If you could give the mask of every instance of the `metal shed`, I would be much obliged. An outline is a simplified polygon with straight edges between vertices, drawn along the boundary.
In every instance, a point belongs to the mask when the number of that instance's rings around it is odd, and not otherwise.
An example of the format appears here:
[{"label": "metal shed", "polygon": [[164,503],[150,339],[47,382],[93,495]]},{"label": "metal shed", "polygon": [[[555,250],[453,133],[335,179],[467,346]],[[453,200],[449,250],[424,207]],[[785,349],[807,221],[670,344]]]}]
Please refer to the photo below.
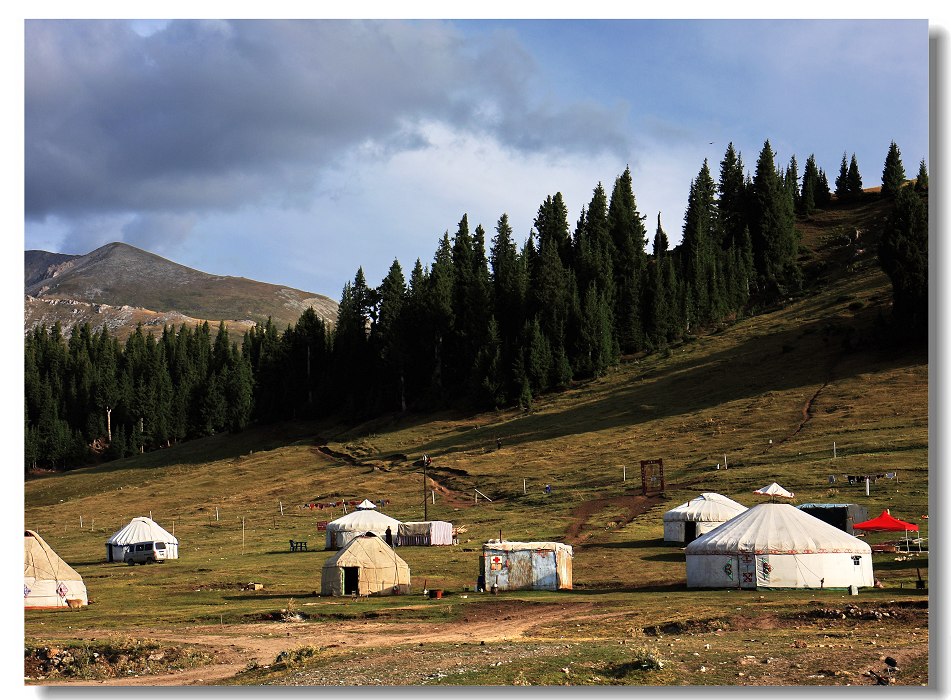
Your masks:
[{"label": "metal shed", "polygon": [[867,508],[856,504],[806,503],[798,506],[799,509],[849,534],[854,535],[853,525],[868,519]]},{"label": "metal shed", "polygon": [[555,542],[516,542],[491,540],[484,544],[480,561],[480,581],[487,590],[497,585],[498,590],[563,590],[572,588],[572,565],[573,551],[571,545]]}]

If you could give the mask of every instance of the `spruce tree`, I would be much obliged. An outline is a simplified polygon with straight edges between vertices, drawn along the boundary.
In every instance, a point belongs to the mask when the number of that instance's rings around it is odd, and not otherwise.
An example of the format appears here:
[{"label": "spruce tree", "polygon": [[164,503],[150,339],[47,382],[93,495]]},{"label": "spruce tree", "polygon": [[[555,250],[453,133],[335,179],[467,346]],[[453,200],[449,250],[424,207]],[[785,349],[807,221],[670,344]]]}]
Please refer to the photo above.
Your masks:
[{"label": "spruce tree", "polygon": [[373,304],[373,295],[367,285],[362,267],[356,273],[354,281],[345,283],[338,309],[337,320],[334,333],[334,363],[337,385],[335,390],[346,413],[353,417],[365,416],[373,401],[373,377],[376,369],[371,355],[368,334]]},{"label": "spruce tree", "polygon": [[815,194],[816,206],[819,208],[826,208],[831,202],[831,198],[832,194],[826,174],[824,170],[820,169],[819,171],[818,184]]},{"label": "spruce tree", "polygon": [[406,335],[406,392],[410,403],[424,400],[434,393],[433,381],[436,369],[436,348],[435,343],[436,333],[433,318],[430,312],[430,291],[432,286],[428,272],[417,258],[410,277],[402,317]]},{"label": "spruce tree", "polygon": [[396,409],[404,412],[407,408],[406,389],[406,370],[405,366],[408,329],[403,318],[407,294],[405,280],[399,261],[395,258],[378,290],[380,302],[378,317],[372,328],[373,346],[380,359],[381,371],[380,381],[383,387],[382,406],[384,410]]},{"label": "spruce tree", "polygon": [[773,301],[799,286],[801,280],[797,262],[798,246],[798,235],[795,229],[788,194],[783,188],[774,164],[774,154],[767,139],[759,157],[753,182],[751,223],[750,228],[755,265],[764,301]]},{"label": "spruce tree", "polygon": [[642,302],[641,286],[646,262],[645,246],[646,234],[642,218],[637,209],[633,190],[630,169],[626,168],[623,174],[616,179],[608,207],[608,225],[613,246],[614,300],[614,313],[615,333],[622,351],[626,353],[633,352],[643,347]]},{"label": "spruce tree", "polygon": [[444,374],[446,359],[446,341],[453,332],[455,325],[453,294],[455,286],[452,246],[447,231],[442,238],[437,249],[428,279],[427,300],[427,309],[431,324],[432,341],[433,372],[430,384],[435,397],[442,399],[444,388]]},{"label": "spruce tree", "polygon": [[681,248],[683,277],[690,286],[692,303],[691,316],[699,322],[711,321],[714,307],[718,304],[716,292],[716,262],[720,249],[718,231],[715,185],[710,174],[708,163],[705,159],[698,176],[691,184],[684,220],[683,236]]},{"label": "spruce tree", "polygon": [[847,177],[848,196],[853,199],[857,199],[863,195],[863,185],[862,178],[860,174],[855,154],[853,153],[850,160]]},{"label": "spruce tree", "polygon": [[839,173],[835,181],[835,195],[839,201],[843,201],[849,198],[849,167],[847,158],[847,154],[843,152]]},{"label": "spruce tree", "polygon": [[747,226],[748,212],[748,194],[741,156],[730,142],[720,164],[720,178],[717,186],[718,192],[717,206],[719,227],[719,243],[721,248],[727,249],[732,245],[736,245],[742,235],[743,229]]},{"label": "spruce tree", "polygon": [[552,350],[548,339],[542,331],[538,317],[526,322],[523,332],[523,339],[525,372],[533,395],[538,395],[548,390],[551,386],[550,382],[552,374]]},{"label": "spruce tree", "polygon": [[928,190],[928,173],[925,161],[923,158],[919,165],[919,170],[915,180],[914,190],[919,193],[926,193]]},{"label": "spruce tree", "polygon": [[794,153],[791,158],[785,174],[784,182],[793,211],[798,211],[801,207],[801,193],[799,185],[798,164]]},{"label": "spruce tree", "polygon": [[652,259],[649,263],[649,273],[647,277],[647,284],[645,310],[645,334],[648,341],[655,349],[666,345],[669,332],[671,291],[667,286],[665,270],[669,258],[668,239],[661,225],[661,216],[658,212],[656,229],[652,247],[653,251]]},{"label": "spruce tree", "polygon": [[895,196],[904,184],[905,178],[905,171],[901,159],[900,151],[896,143],[892,141],[889,146],[884,165],[882,177],[882,186],[880,192],[882,197],[886,198],[890,198]]},{"label": "spruce tree", "polygon": [[817,198],[820,187],[819,170],[816,163],[814,154],[810,154],[806,162],[802,180],[802,184],[799,205],[797,209],[798,213],[808,218],[817,207]]},{"label": "spruce tree", "polygon": [[886,219],[879,246],[879,260],[882,268],[890,278],[893,288],[893,316],[904,332],[920,337],[926,336],[928,320],[928,210],[920,195],[911,188],[901,188],[895,197],[893,209]]},{"label": "spruce tree", "polygon": [[231,432],[238,432],[247,427],[251,417],[253,406],[253,380],[249,363],[243,358],[235,342],[231,347],[227,365],[226,380],[224,388],[225,410],[224,427]]},{"label": "spruce tree", "polygon": [[563,266],[556,242],[547,237],[539,241],[539,260],[535,274],[530,286],[533,310],[543,332],[551,344],[552,350],[556,352],[564,349],[565,334],[570,302],[569,289],[569,271]]}]

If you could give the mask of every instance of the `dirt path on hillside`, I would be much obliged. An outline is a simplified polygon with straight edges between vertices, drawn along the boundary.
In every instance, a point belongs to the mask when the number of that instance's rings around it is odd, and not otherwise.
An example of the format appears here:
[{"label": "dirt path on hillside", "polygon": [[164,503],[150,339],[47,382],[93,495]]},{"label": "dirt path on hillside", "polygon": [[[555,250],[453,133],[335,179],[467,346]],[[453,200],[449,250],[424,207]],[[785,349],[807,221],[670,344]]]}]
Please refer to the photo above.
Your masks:
[{"label": "dirt path on hillside", "polygon": [[[365,467],[390,471],[390,468],[384,467],[378,460],[362,460],[348,453],[334,450],[328,447],[324,438],[318,438],[316,447],[312,448],[314,452],[333,459],[344,462],[350,466]],[[430,474],[444,468],[434,464],[429,467],[430,472],[427,476],[429,487],[437,493],[447,505],[457,508],[468,508],[473,504],[467,497],[460,493],[451,489],[444,484],[439,482]]]},{"label": "dirt path on hillside", "polygon": [[[197,626],[171,631],[159,628],[137,629],[137,637],[175,644],[197,644],[213,650],[215,661],[206,666],[163,674],[133,676],[95,681],[44,681],[43,686],[166,686],[213,685],[232,677],[252,664],[265,665],[272,664],[280,652],[304,646],[311,646],[343,652],[352,649],[373,648],[375,654],[398,646],[455,643],[494,643],[523,640],[533,628],[553,622],[569,619],[585,620],[591,617],[595,604],[572,605],[570,614],[563,603],[533,606],[529,615],[520,610],[518,602],[500,600],[485,614],[451,622],[437,623],[427,621],[387,622],[364,620],[333,622],[283,622],[228,625],[217,627]],[[113,630],[83,629],[81,635],[96,638],[109,637]]]},{"label": "dirt path on hillside", "polygon": [[597,530],[581,533],[584,527],[594,514],[607,508],[620,506],[627,510],[620,520],[614,520],[614,527],[622,527],[630,522],[636,517],[643,514],[655,505],[661,502],[662,496],[648,496],[631,494],[585,501],[575,508],[572,514],[572,521],[566,532],[565,541],[574,546],[581,546],[594,535]]},{"label": "dirt path on hillside", "polygon": [[[831,380],[823,383],[801,408],[801,414],[802,418],[795,430],[791,433],[775,443],[776,445],[784,443],[793,438],[801,432],[809,421],[814,417],[813,408],[816,401],[824,389],[830,384]],[[774,447],[774,443],[770,443],[760,454],[764,454]]]}]

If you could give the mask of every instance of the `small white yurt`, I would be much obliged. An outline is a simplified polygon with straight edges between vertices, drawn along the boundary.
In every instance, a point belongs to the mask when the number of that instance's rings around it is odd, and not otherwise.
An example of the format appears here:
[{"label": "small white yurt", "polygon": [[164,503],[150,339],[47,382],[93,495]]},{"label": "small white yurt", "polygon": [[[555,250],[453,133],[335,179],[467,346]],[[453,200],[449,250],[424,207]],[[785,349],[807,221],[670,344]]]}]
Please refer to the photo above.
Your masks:
[{"label": "small white yurt", "polygon": [[687,545],[685,550],[687,587],[784,588],[840,588],[872,586],[874,582],[870,546],[864,542],[788,504],[780,503],[763,503],[749,509]]},{"label": "small white yurt", "polygon": [[24,609],[76,607],[88,604],[86,587],[81,576],[73,569],[34,531],[25,530],[24,547]]},{"label": "small white yurt", "polygon": [[668,542],[689,543],[698,537],[712,530],[748,509],[746,507],[727,497],[716,493],[702,493],[701,495],[679,506],[668,511],[663,515],[664,531],[664,540]]},{"label": "small white yurt", "polygon": [[177,538],[148,517],[135,517],[128,524],[112,535],[106,543],[106,553],[107,561],[123,562],[124,552],[133,548],[136,544],[155,543],[157,548],[161,545],[165,552],[165,559],[177,559],[179,542]]},{"label": "small white yurt", "polygon": [[332,550],[341,549],[354,538],[367,533],[373,533],[382,538],[386,538],[386,530],[390,529],[390,542],[396,544],[401,522],[376,510],[375,504],[365,499],[355,510],[339,518],[328,523],[326,527],[326,542],[325,549]]},{"label": "small white yurt", "polygon": [[323,565],[321,577],[321,595],[391,595],[408,593],[410,589],[410,569],[406,562],[378,536],[371,534],[364,534],[351,539],[340,551],[330,557]]}]

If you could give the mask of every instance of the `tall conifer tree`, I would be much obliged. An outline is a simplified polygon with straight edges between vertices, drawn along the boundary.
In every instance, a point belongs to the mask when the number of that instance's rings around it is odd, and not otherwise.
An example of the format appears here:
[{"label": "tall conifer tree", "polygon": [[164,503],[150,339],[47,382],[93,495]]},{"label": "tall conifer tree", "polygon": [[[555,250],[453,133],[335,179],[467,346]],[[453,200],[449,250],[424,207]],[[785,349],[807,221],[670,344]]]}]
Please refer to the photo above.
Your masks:
[{"label": "tall conifer tree", "polygon": [[857,159],[853,152],[850,160],[847,177],[848,195],[853,199],[861,197],[863,193],[863,184],[861,175],[858,168]]},{"label": "tall conifer tree", "polygon": [[642,302],[642,287],[646,258],[645,250],[646,233],[642,218],[636,207],[629,167],[616,179],[608,207],[608,227],[613,244],[614,300],[614,319],[617,339],[623,352],[633,352],[643,347]]},{"label": "tall conifer tree", "polygon": [[905,178],[905,171],[901,159],[900,151],[896,143],[892,141],[889,147],[884,164],[882,179],[882,186],[880,192],[882,197],[889,198],[894,197],[904,184]]},{"label": "tall conifer tree", "polygon": [[914,188],[916,192],[923,193],[928,192],[928,173],[925,161],[923,158],[919,165],[919,169],[915,181]]},{"label": "tall conifer tree", "polygon": [[772,301],[798,287],[800,279],[797,261],[798,247],[798,235],[795,229],[787,192],[783,188],[776,170],[772,148],[767,139],[757,162],[756,173],[753,180],[751,224],[750,228],[755,266],[760,280],[760,289],[764,295],[764,301]]}]

